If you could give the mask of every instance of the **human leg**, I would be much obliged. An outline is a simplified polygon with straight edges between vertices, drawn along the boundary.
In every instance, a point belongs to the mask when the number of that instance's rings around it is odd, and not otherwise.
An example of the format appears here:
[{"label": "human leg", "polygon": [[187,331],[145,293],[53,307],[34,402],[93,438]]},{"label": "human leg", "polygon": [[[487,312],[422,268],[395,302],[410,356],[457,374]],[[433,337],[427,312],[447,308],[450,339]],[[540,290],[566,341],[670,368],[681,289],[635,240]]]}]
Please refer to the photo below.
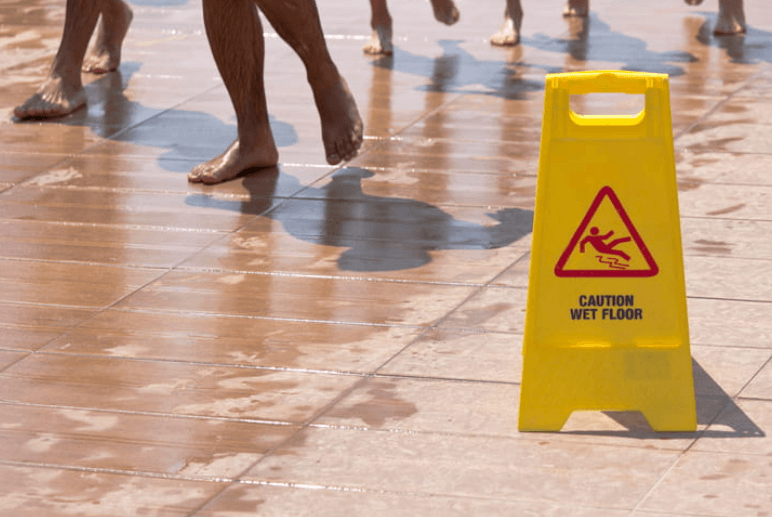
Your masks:
[{"label": "human leg", "polygon": [[497,46],[512,46],[517,45],[520,41],[520,34],[523,16],[523,12],[520,0],[507,0],[503,23],[498,32],[491,36],[490,43]]},{"label": "human leg", "polygon": [[122,46],[125,37],[133,17],[133,13],[130,7],[122,0],[100,0],[100,7],[101,21],[98,25],[93,47],[89,50],[82,67],[83,71],[94,73],[106,73],[117,69],[120,63]]},{"label": "human leg", "polygon": [[719,11],[716,24],[713,32],[717,35],[724,35],[745,33],[747,29],[746,24],[743,5],[743,0],[719,0]]},{"label": "human leg", "polygon": [[236,113],[238,132],[238,138],[220,155],[195,167],[188,176],[189,181],[211,184],[231,179],[248,168],[274,166],[278,161],[278,153],[270,127],[263,78],[264,56],[264,43],[262,26],[255,4],[250,0],[203,0],[204,22],[209,44],[218,69],[223,79]]},{"label": "human leg", "polygon": [[436,20],[447,25],[454,25],[460,18],[460,13],[452,0],[431,0],[434,14]]},{"label": "human leg", "polygon": [[588,16],[589,12],[589,0],[568,0],[563,12],[563,16],[570,17],[584,17]]},{"label": "human leg", "polygon": [[80,75],[89,42],[101,12],[102,18],[96,48],[100,48],[99,42],[101,41],[102,55],[106,60],[100,66],[88,65],[95,71],[108,71],[117,68],[120,58],[120,48],[131,20],[131,9],[121,0],[66,0],[65,22],[59,48],[51,67],[48,77],[35,94],[14,110],[15,116],[20,119],[35,118],[48,118],[66,115],[86,105],[86,97]]},{"label": "human leg", "polygon": [[365,53],[378,55],[379,54],[389,55],[393,54],[392,33],[392,19],[389,13],[386,0],[370,0],[371,12],[371,21],[370,23],[372,31],[369,41],[364,45],[363,50]]},{"label": "human leg", "polygon": [[51,67],[48,77],[34,95],[13,111],[18,119],[54,117],[65,115],[85,106],[86,98],[81,79],[81,64],[99,15],[99,2],[92,0],[67,0],[63,33],[59,48]]},{"label": "human leg", "polygon": [[279,34],[293,49],[304,63],[321,122],[322,134],[327,162],[333,164],[353,158],[357,153],[362,141],[362,122],[354,99],[345,80],[338,71],[327,49],[317,9],[314,0],[255,0],[259,7]]}]

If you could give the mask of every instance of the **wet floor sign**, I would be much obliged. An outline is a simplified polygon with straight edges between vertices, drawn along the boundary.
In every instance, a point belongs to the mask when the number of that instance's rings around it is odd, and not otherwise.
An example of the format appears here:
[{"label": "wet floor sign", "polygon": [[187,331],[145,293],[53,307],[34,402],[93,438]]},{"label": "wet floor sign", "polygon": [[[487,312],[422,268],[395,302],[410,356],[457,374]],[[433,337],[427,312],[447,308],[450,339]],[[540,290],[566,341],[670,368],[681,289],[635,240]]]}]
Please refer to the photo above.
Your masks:
[{"label": "wet floor sign", "polygon": [[[574,410],[640,411],[655,431],[694,431],[697,425],[690,351],[667,75],[626,72],[584,72],[547,75],[524,343],[524,357],[519,420],[520,431],[559,431]],[[606,92],[642,95],[645,107],[639,114],[606,116],[576,114],[570,107],[571,96]]]}]

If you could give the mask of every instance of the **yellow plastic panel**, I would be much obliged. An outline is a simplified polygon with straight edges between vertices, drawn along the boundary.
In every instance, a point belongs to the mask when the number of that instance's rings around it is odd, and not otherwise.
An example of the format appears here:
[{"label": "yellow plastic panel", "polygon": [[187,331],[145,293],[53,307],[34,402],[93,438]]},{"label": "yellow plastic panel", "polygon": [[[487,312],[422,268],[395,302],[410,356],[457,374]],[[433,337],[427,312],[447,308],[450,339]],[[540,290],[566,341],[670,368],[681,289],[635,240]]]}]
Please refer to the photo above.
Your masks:
[{"label": "yellow plastic panel", "polygon": [[[642,411],[652,428],[658,431],[695,431],[696,415],[687,318],[681,240],[667,75],[607,71],[547,75],[525,333],[519,424],[521,431],[558,431],[574,410]],[[644,94],[646,107],[639,113],[628,116],[583,116],[570,111],[570,95],[600,92]]]}]

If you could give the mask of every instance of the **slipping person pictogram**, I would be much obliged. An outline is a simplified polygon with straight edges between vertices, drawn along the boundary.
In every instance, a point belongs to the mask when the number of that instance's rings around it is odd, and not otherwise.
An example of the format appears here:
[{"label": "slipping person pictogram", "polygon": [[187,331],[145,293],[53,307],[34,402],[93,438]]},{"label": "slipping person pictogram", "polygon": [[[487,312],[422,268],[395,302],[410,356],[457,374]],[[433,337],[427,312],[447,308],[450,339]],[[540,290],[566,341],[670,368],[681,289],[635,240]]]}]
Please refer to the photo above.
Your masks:
[{"label": "slipping person pictogram", "polygon": [[[586,248],[586,244],[590,244],[596,251],[602,254],[618,256],[629,262],[632,257],[623,251],[616,249],[618,245],[633,240],[630,236],[615,239],[609,242],[604,242],[615,234],[613,229],[603,235],[599,235],[600,231],[599,228],[594,226],[590,230],[590,235],[585,236],[580,243],[580,252],[585,254]],[[603,262],[602,257],[599,257],[600,261]],[[609,267],[615,267],[611,263]]]}]

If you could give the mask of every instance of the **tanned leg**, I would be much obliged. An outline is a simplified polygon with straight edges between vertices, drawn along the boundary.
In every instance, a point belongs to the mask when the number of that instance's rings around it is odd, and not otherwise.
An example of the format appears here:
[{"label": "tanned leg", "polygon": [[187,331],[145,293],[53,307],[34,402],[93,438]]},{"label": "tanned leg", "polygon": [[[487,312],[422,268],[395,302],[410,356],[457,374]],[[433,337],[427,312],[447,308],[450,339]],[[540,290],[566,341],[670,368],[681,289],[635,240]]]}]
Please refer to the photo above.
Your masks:
[{"label": "tanned leg", "polygon": [[563,16],[570,17],[584,17],[588,16],[589,12],[589,0],[568,0],[563,12]]},{"label": "tanned leg", "polygon": [[378,55],[393,55],[392,32],[392,19],[389,13],[386,0],[370,0],[371,12],[371,34],[370,39],[363,48],[364,53]]},{"label": "tanned leg", "polygon": [[716,26],[713,31],[717,35],[725,35],[745,33],[747,29],[744,15],[743,0],[719,0],[719,11]]},{"label": "tanned leg", "polygon": [[460,18],[460,13],[452,0],[431,0],[434,14],[436,20],[447,25],[454,25]]},{"label": "tanned leg", "polygon": [[497,46],[513,46],[519,44],[520,40],[520,34],[523,17],[523,12],[520,0],[507,0],[503,23],[498,32],[491,36],[490,43]]},{"label": "tanned leg", "polygon": [[274,166],[278,161],[278,153],[270,127],[263,78],[264,56],[264,43],[262,26],[255,4],[250,0],[203,0],[204,21],[208,39],[215,61],[232,101],[237,116],[238,136],[225,152],[209,161],[196,166],[188,175],[189,181],[211,184],[229,180],[249,168]]},{"label": "tanned leg", "polygon": [[257,0],[259,7],[279,34],[293,49],[304,63],[321,122],[322,134],[327,162],[332,165],[354,158],[362,142],[363,125],[354,99],[344,79],[339,73],[327,49],[317,9],[314,0]]},{"label": "tanned leg", "polygon": [[18,119],[56,117],[66,115],[86,105],[86,97],[80,74],[84,56],[99,16],[99,2],[92,0],[67,0],[64,29],[59,48],[49,73],[49,76],[35,94],[14,110],[14,114]]},{"label": "tanned leg", "polygon": [[101,21],[98,25],[94,44],[88,52],[82,67],[83,71],[94,73],[106,73],[117,69],[120,63],[122,44],[133,17],[133,13],[129,6],[122,0],[99,0]]}]

